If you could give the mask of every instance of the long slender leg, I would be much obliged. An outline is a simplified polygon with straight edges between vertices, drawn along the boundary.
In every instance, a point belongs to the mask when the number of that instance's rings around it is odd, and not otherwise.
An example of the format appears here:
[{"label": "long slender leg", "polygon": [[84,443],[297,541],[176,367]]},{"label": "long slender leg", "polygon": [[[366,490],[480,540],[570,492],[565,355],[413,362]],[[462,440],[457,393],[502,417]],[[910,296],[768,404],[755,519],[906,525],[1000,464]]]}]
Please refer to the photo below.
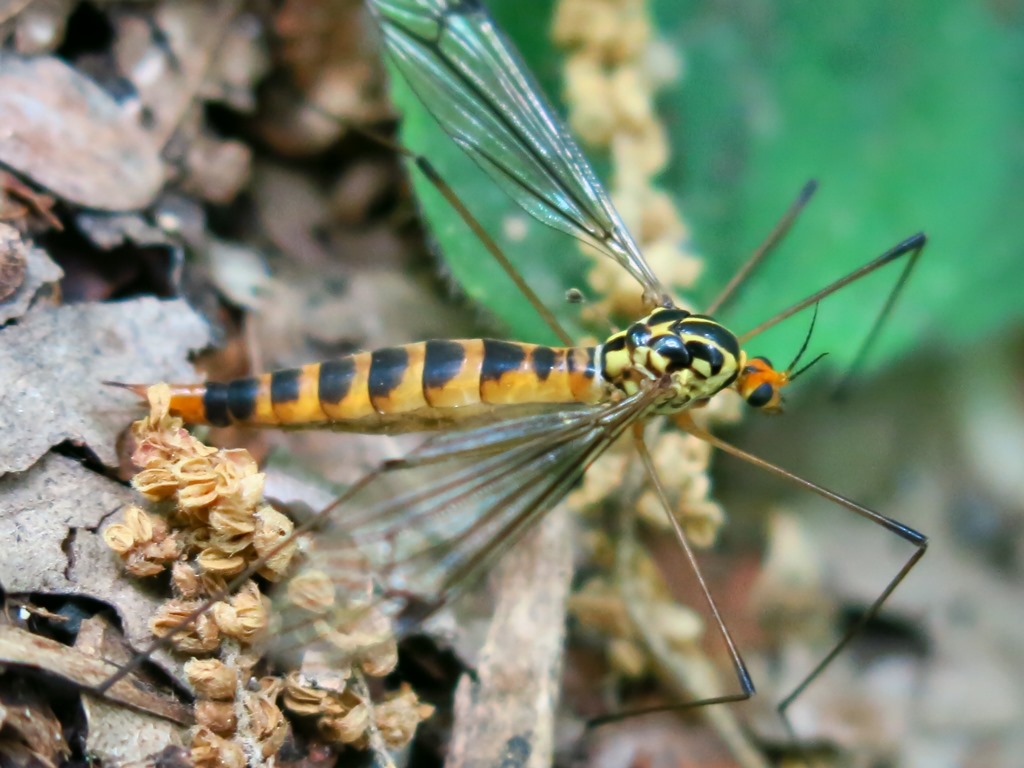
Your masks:
[{"label": "long slender leg", "polygon": [[785,711],[828,666],[835,658],[865,627],[878,613],[887,599],[924,555],[928,545],[927,536],[897,521],[797,475],[720,439],[696,425],[690,416],[676,420],[684,430],[708,442],[717,448],[784,479],[840,506],[888,530],[914,546],[915,550],[857,622],[852,625],[829,652],[779,704],[777,708],[787,727],[793,733]]},{"label": "long slender leg", "polygon": [[742,690],[735,693],[676,704],[666,705],[601,716],[590,721],[588,725],[595,727],[629,717],[667,711],[676,711],[710,705],[743,701],[749,699],[756,691],[747,667],[721,615],[720,611],[700,568],[699,564],[680,524],[673,513],[668,497],[656,472],[653,461],[644,441],[642,423],[633,426],[634,442],[648,477],[652,483],[677,539],[696,578],[698,584],[730,655],[736,676]]},{"label": "long slender leg", "polygon": [[836,397],[842,397],[846,395],[850,384],[857,371],[862,365],[867,355],[892,311],[907,282],[920,254],[926,242],[923,240],[915,246],[910,246],[907,252],[910,257],[880,310],[871,328],[858,349],[853,361],[834,393]]},{"label": "long slender leg", "polygon": [[380,144],[410,159],[470,228],[479,241],[513,282],[540,317],[548,326],[563,345],[572,346],[574,342],[551,312],[527,283],[496,242],[484,228],[427,158],[372,131],[359,127],[359,132]]},{"label": "long slender leg", "polygon": [[710,304],[703,310],[705,314],[715,315],[723,305],[733,297],[738,289],[745,283],[755,269],[762,261],[784,238],[800,213],[816,191],[818,186],[816,180],[809,180],[804,186],[798,195],[764,240],[755,250]]},{"label": "long slender leg", "polygon": [[[883,320],[891,310],[899,293],[905,284],[908,275],[927,242],[925,233],[918,233],[908,238],[874,259],[811,295],[791,305],[754,328],[738,337],[739,344],[744,344],[751,339],[807,307],[817,303],[821,300],[887,264],[909,254],[912,257],[883,308],[869,335],[868,340],[873,341]],[[857,357],[863,356],[864,351],[863,346]]]}]

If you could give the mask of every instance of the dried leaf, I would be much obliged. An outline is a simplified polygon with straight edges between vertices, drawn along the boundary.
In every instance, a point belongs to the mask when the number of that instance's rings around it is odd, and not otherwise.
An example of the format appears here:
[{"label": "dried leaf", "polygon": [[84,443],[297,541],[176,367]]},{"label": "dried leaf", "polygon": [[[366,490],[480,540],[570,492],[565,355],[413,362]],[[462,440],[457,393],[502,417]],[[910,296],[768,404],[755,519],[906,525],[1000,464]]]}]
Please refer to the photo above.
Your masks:
[{"label": "dried leaf", "polygon": [[[127,707],[121,702],[113,702],[86,694],[82,698],[82,706],[87,722],[86,752],[93,758],[102,760],[104,765],[149,764],[153,762],[149,758],[167,747],[184,747],[185,728],[167,716],[167,712],[153,709],[144,711]],[[117,664],[123,664],[129,660],[131,653],[117,631],[109,622],[98,616],[83,621],[75,643],[75,650]]]},{"label": "dried leaf", "polygon": [[0,473],[25,470],[54,445],[67,440],[87,444],[104,463],[116,465],[115,439],[132,417],[135,406],[131,395],[104,385],[104,381],[158,381],[162,379],[188,380],[195,375],[184,361],[189,351],[204,347],[209,342],[208,328],[183,301],[160,301],[149,298],[120,303],[66,306],[28,314],[18,325],[0,330],[0,431],[6,436],[0,452]]},{"label": "dried leaf", "polygon": [[78,462],[51,453],[28,471],[0,478],[0,542],[4,542],[5,550],[0,560],[0,585],[7,594],[26,593],[84,595],[110,604],[118,613],[129,641],[135,649],[145,647],[152,640],[147,621],[161,601],[140,590],[123,576],[120,564],[97,531],[107,519],[135,499],[130,490],[82,467]]},{"label": "dried leaf", "polygon": [[0,137],[0,161],[66,201],[100,210],[131,210],[146,207],[154,200],[164,181],[164,168],[160,155],[160,145],[139,123],[137,117],[125,111],[112,96],[91,80],[56,57],[25,58],[13,55],[0,56],[0,124],[5,125]]},{"label": "dried leaf", "polygon": [[[83,688],[94,688],[105,682],[118,669],[114,665],[52,640],[12,626],[0,625],[0,663],[9,667],[21,666],[43,671],[50,675],[58,677]],[[119,680],[104,694],[109,700],[122,703],[139,710],[150,712],[178,723],[189,724],[191,719],[188,709],[175,701],[170,701],[140,686],[137,681]]]},{"label": "dried leaf", "polygon": [[19,755],[20,759],[13,761],[3,760],[4,764],[40,765],[50,768],[62,765],[71,752],[62,733],[62,725],[53,712],[45,696],[21,679],[13,684],[6,684],[0,692],[0,725],[3,729],[3,734],[0,738],[0,756],[6,756],[10,750]]},{"label": "dried leaf", "polygon": [[150,223],[143,215],[131,213],[107,213],[92,211],[80,211],[76,218],[77,228],[102,250],[110,250],[129,243],[140,246],[158,246],[173,247],[175,242],[163,229]]},{"label": "dried leaf", "polygon": [[182,747],[184,743],[179,726],[152,715],[138,713],[120,704],[113,704],[87,695],[83,700],[83,708],[88,724],[87,753],[104,765],[151,764],[148,758],[167,747]]},{"label": "dried leaf", "polygon": [[[24,240],[14,228],[0,223],[0,325],[23,315],[42,287],[57,282],[64,273],[49,257],[45,252],[32,246]],[[16,271],[20,271],[20,277],[15,281]]]},{"label": "dried leaf", "polygon": [[[133,85],[150,113],[154,139],[161,147],[171,138],[202,93],[211,77],[224,74],[216,67],[221,51],[221,46],[227,38],[240,4],[237,0],[176,0],[158,4],[155,14],[148,24],[138,18],[137,14],[126,14],[119,19],[115,53],[120,70]],[[162,32],[163,41],[156,40],[153,35],[153,24]],[[249,72],[251,78],[262,74],[262,68],[258,67]],[[168,51],[188,53],[183,56],[167,55]],[[251,35],[249,45],[257,45],[259,41]],[[208,91],[214,94],[218,88],[211,86]],[[238,54],[237,45],[232,53]]]}]

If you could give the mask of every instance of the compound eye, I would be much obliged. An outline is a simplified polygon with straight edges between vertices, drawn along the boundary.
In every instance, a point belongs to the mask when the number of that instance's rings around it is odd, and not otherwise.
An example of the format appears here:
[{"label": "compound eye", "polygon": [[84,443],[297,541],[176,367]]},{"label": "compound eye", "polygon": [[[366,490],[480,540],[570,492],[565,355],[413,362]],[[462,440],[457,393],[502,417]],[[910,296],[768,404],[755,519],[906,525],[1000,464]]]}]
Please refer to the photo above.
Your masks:
[{"label": "compound eye", "polygon": [[756,387],[746,398],[749,405],[760,408],[770,403],[774,396],[775,390],[771,383],[765,382]]},{"label": "compound eye", "polygon": [[680,370],[689,366],[692,360],[692,355],[678,336],[670,335],[666,335],[657,337],[651,344],[651,349],[668,361],[668,371]]},{"label": "compound eye", "polygon": [[628,330],[626,335],[628,346],[632,349],[648,346],[651,338],[651,333],[647,325],[640,323],[634,323]]}]

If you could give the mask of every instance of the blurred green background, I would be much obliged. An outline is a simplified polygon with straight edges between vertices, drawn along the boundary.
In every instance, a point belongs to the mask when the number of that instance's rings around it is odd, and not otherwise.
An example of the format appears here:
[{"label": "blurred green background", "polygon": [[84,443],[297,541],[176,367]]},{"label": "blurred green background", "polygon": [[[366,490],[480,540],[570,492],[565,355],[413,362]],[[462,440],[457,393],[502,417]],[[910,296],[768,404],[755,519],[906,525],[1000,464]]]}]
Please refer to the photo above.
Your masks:
[{"label": "blurred green background", "polygon": [[[707,268],[694,298],[698,304],[711,298],[769,230],[804,182],[814,177],[822,187],[787,239],[721,318],[739,333],[918,231],[929,234],[930,245],[868,365],[875,369],[914,346],[941,351],[981,343],[1024,318],[1024,6],[1018,2],[965,2],[958,0],[838,3],[685,2],[653,0],[651,7],[657,37],[680,56],[684,76],[661,92],[658,109],[670,132],[674,158],[659,182],[678,200]],[[437,128],[399,83],[396,94],[405,117],[403,141],[428,156],[500,241],[534,287],[579,332],[562,298],[567,287],[582,286],[586,266],[570,239],[530,221],[524,239],[505,237],[504,224],[519,211]],[[469,295],[493,312],[510,337],[550,341],[546,331],[491,263],[466,228],[420,178],[417,190],[448,267]],[[897,274],[891,267],[824,303],[811,350],[831,352],[833,362],[848,362]],[[549,36],[552,2],[530,2],[528,15],[516,0],[493,0],[489,4],[500,26],[516,43],[550,97],[557,99],[564,53],[553,48]],[[788,360],[806,333],[806,319],[796,319],[764,335],[754,350]],[[589,153],[601,173],[603,158]]]}]

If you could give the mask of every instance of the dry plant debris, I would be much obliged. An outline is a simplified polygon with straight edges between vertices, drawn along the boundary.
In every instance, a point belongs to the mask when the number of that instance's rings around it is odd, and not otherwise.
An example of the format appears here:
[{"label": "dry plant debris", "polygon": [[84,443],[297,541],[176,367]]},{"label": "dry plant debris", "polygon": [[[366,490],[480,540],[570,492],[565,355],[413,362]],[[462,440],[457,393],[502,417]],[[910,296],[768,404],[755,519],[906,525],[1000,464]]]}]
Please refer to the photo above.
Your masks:
[{"label": "dry plant debris", "polygon": [[190,351],[208,345],[209,329],[185,302],[146,298],[119,303],[70,305],[31,312],[18,323],[0,329],[0,431],[19,438],[0,446],[0,473],[27,470],[52,447],[66,440],[89,447],[106,465],[117,465],[114,443],[133,407],[129,397],[104,385],[103,381],[172,378],[187,380],[195,375],[184,359]]},{"label": "dry plant debris", "polygon": [[[82,710],[87,724],[86,751],[95,759],[118,765],[143,762],[167,749],[181,749],[191,717],[187,707],[170,694],[159,694],[129,677],[116,685],[102,697],[86,692],[81,697]],[[83,621],[75,639],[74,650],[109,662],[111,668],[128,663],[134,654],[115,627],[102,616],[94,616]],[[114,697],[128,691],[149,695],[157,701],[125,707],[125,700]],[[126,733],[132,734],[134,738],[124,739]]]},{"label": "dry plant debris", "polygon": [[570,521],[566,505],[561,505],[502,558],[490,580],[495,598],[493,614],[475,664],[476,676],[463,676],[456,691],[454,707],[456,719],[446,764],[450,768],[466,768],[480,764],[480,756],[503,756],[509,764],[529,768],[542,768],[550,763],[559,738],[555,714],[560,696],[566,608],[572,574]]},{"label": "dry plant debris", "polygon": [[46,768],[56,768],[64,763],[70,752],[62,731],[62,725],[54,714],[45,697],[25,684],[0,690],[0,755],[14,764],[27,765],[40,765]]},{"label": "dry plant debris", "polygon": [[[106,527],[102,537],[132,575],[143,579],[170,570],[173,596],[155,609],[149,624],[154,636],[167,638],[177,652],[192,656],[184,671],[197,697],[190,755],[197,766],[252,766],[275,756],[288,738],[288,722],[277,701],[295,717],[312,719],[317,737],[327,743],[384,751],[402,747],[414,736],[416,725],[434,711],[407,688],[375,704],[363,678],[387,675],[397,663],[396,641],[364,616],[353,627],[324,626],[327,642],[345,651],[350,664],[319,669],[333,685],[325,685],[309,666],[284,677],[263,676],[253,690],[249,684],[260,661],[260,649],[279,617],[252,577],[257,575],[270,582],[282,581],[294,570],[302,539],[295,536],[292,522],[263,500],[264,477],[247,451],[215,449],[202,443],[185,430],[181,419],[168,414],[170,391],[166,384],[149,388],[150,414],[133,425],[133,463],[140,469],[131,482],[148,501],[161,504],[167,515],[128,505],[122,521]],[[286,601],[313,616],[324,614],[334,603],[334,587],[325,573],[299,570],[287,583]]]},{"label": "dry plant debris", "polygon": [[[688,228],[669,195],[654,182],[671,158],[667,135],[653,103],[659,88],[678,85],[680,65],[667,50],[663,56],[650,56],[650,50],[659,50],[645,0],[562,0],[556,5],[552,39],[568,52],[563,95],[574,132],[587,146],[610,153],[613,171],[610,190],[617,207],[649,263],[667,286],[693,286],[701,271],[702,259],[690,249]],[[661,573],[647,554],[633,544],[633,520],[614,524],[611,538],[606,528],[589,530],[588,545],[605,572],[592,577],[570,601],[570,611],[585,629],[608,636],[607,662],[614,675],[634,680],[655,672],[682,701],[719,696],[726,685],[701,646],[705,625],[693,609],[679,605],[671,596]],[[698,549],[712,547],[726,518],[720,505],[710,498],[710,446],[690,434],[648,431],[647,439],[654,462],[689,542]],[[625,508],[621,515],[636,515],[647,526],[669,536],[670,528],[664,509],[653,489],[633,501],[622,493],[625,478],[638,470],[632,445],[626,440],[600,459],[570,498],[574,505],[593,508],[604,499],[617,499]],[[635,317],[642,313],[636,291],[614,262],[583,247],[583,251],[594,258],[587,282],[603,300],[586,309],[596,317],[621,316]],[[763,766],[756,750],[729,710],[717,707],[709,719],[744,766]],[[723,392],[695,416],[702,424],[734,422],[740,418],[739,399]]]},{"label": "dry plant debris", "polygon": [[22,57],[4,53],[0,58],[0,120],[6,128],[0,136],[0,161],[64,200],[91,208],[106,210],[143,209],[154,200],[164,183],[164,168],[160,156],[160,146],[116,100],[92,80],[56,57]]},{"label": "dry plant debris", "polygon": [[[34,669],[81,689],[98,689],[120,669],[117,665],[98,657],[92,648],[83,651],[17,627],[4,624],[0,626],[0,661],[7,671]],[[154,715],[166,723],[185,725],[193,720],[188,709],[177,701],[146,688],[133,679],[118,681],[104,693],[104,701]],[[43,616],[48,613],[34,605],[24,604],[23,611]],[[50,613],[49,617],[68,618]],[[84,697],[91,695],[83,692]]]},{"label": "dry plant debris", "polygon": [[155,598],[125,582],[97,532],[112,515],[131,501],[131,493],[120,485],[84,468],[76,461],[49,453],[29,470],[0,478],[0,493],[4,501],[0,513],[0,541],[20,543],[7,549],[0,561],[0,582],[7,594],[48,594],[81,595],[102,600],[115,608],[124,625],[127,638],[138,647],[144,647],[150,637],[146,618],[159,604]]},{"label": "dry plant debris", "polygon": [[11,226],[0,222],[0,325],[23,315],[35,301],[55,300],[53,286],[64,273],[44,251],[31,245]]},{"label": "dry plant debris", "polygon": [[[142,292],[188,294],[229,351],[206,370],[231,374],[422,337],[475,336],[464,308],[434,299],[430,279],[412,280],[397,217],[372,219],[395,182],[389,159],[337,147],[346,129],[328,113],[364,124],[391,117],[358,1],[287,0],[271,9],[241,2],[74,3],[69,0],[0,1],[0,36],[9,50],[0,63],[0,161],[12,172],[0,176],[0,426],[0,474],[0,585],[38,618],[57,596],[87,596],[114,607],[132,647],[145,647],[156,602],[146,590],[160,576],[121,578],[97,531],[116,514],[131,507],[114,540],[136,574],[170,570],[183,594],[231,577],[205,575],[177,559],[193,542],[97,471],[96,461],[113,466],[115,436],[129,419],[130,399],[99,384],[104,378],[127,381],[194,380],[184,357],[209,343],[212,331],[184,302],[130,301],[59,306],[63,300],[116,298],[156,251],[167,261],[142,280]],[[948,402],[934,403],[918,426],[943,413],[970,423],[948,426],[968,439],[946,441],[939,477],[922,482],[932,493],[907,501],[939,535],[923,571],[896,594],[895,616],[905,593],[931,609],[909,615],[935,643],[928,661],[843,655],[828,678],[810,690],[798,727],[887,759],[946,751],[963,762],[996,765],[1007,743],[1020,743],[1019,586],[972,551],[961,526],[976,516],[949,501],[980,480],[949,471],[974,462],[986,485],[1000,481],[999,504],[1017,510],[1020,495],[1009,441],[1021,431],[1005,417],[1019,406],[1019,392],[979,388],[979,373],[1007,369],[1005,381],[1019,381],[1020,341],[991,349],[999,359],[964,366]],[[688,231],[650,180],[668,156],[651,97],[679,68],[659,47],[643,4],[632,0],[567,0],[559,5],[556,36],[575,50],[565,84],[577,133],[594,146],[610,147],[617,168],[613,195],[658,274],[682,282],[695,278],[700,263],[684,250]],[[770,709],[789,683],[816,660],[799,642],[822,631],[818,602],[873,598],[866,578],[891,566],[873,531],[841,527],[814,499],[807,514],[771,526],[772,551],[765,568],[754,551],[719,572],[717,592],[762,690],[751,719],[765,733],[778,725]],[[241,766],[281,740],[281,712],[312,736],[306,762],[330,765],[338,758],[320,739],[361,743],[370,715],[366,692],[313,666],[246,688],[254,659],[240,652],[226,659],[205,656],[188,669],[200,697],[194,757]],[[573,598],[576,616],[609,640],[605,659],[586,683],[590,702],[608,669],[625,678],[683,659],[670,676],[688,683],[708,665],[697,615],[674,606],[649,558],[606,536],[587,530],[584,538],[603,572]],[[478,680],[465,678],[459,690],[460,733],[486,728],[495,705],[522,713],[541,700],[528,724],[541,755],[550,675],[558,656],[545,644],[562,631],[559,619],[539,619],[550,631],[526,654],[521,634],[503,631],[500,615],[480,659]],[[648,730],[646,721],[626,721],[600,750],[605,765],[624,765],[641,754],[649,765],[730,764],[719,736],[672,721]],[[45,669],[71,684],[93,685],[109,676],[113,657],[77,640],[74,648],[17,626],[0,628],[0,664],[10,670]],[[668,435],[657,438],[655,460],[672,464],[679,517],[694,540],[711,541],[722,524],[721,509],[708,500],[704,445]],[[86,699],[87,746],[107,762],[132,759],[117,734],[144,728],[120,719],[125,706],[188,720],[178,700],[152,694],[141,700],[132,680],[103,699]],[[315,471],[360,473],[372,450],[394,457],[405,447],[309,433],[265,438],[290,444]],[[82,724],[46,701],[29,704],[40,730],[30,734],[4,709],[0,751],[48,765],[64,759],[52,729]],[[213,633],[247,636],[275,613],[250,588],[216,611],[193,642],[204,647]],[[232,572],[256,550],[254,519],[225,516],[221,539],[199,551],[214,573]],[[381,738],[400,742],[425,712],[400,692],[395,703],[372,706]],[[70,57],[56,53],[76,33],[83,7],[110,23],[110,42]],[[595,507],[628,466],[625,449],[588,473],[578,496]],[[503,607],[535,598],[554,559],[539,566],[530,586],[501,571],[494,578]],[[634,292],[611,263],[597,262],[591,278],[596,290],[612,290],[611,306],[624,309]],[[277,590],[308,606],[325,603],[323,578],[308,570]],[[828,427],[793,413],[785,428],[800,436],[830,433]],[[891,691],[923,669],[924,696],[897,699]],[[124,281],[73,269],[105,262],[130,273]],[[646,529],[665,525],[649,496],[638,503]],[[1019,515],[1015,512],[1001,544],[1018,548]],[[284,98],[284,70],[300,85],[301,97]],[[774,623],[767,631],[742,618],[768,611]],[[336,175],[322,152],[342,154],[347,169]],[[185,680],[181,662],[161,661],[171,676]],[[185,764],[172,746],[156,762]],[[52,237],[58,224],[78,243]],[[716,707],[707,717],[731,717],[732,709]],[[875,499],[874,486],[850,495]],[[932,367],[917,379],[939,380]],[[258,104],[257,84],[271,96]],[[463,756],[482,743],[469,738]],[[35,116],[22,107],[38,100]]]}]

